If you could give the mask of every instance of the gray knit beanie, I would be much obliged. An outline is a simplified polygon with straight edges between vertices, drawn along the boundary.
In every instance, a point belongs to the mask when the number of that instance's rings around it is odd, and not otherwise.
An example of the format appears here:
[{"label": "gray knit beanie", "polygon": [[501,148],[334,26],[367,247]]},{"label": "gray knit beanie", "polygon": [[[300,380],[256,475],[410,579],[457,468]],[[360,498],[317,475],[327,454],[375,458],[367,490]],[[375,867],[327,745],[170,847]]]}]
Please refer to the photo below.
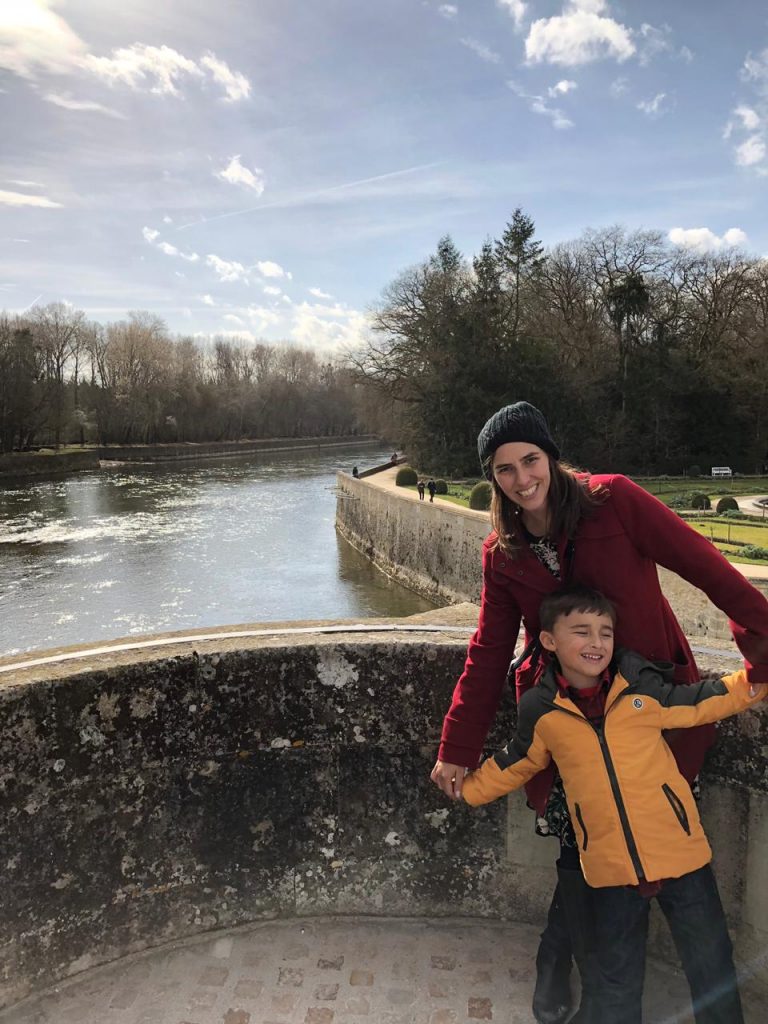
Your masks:
[{"label": "gray knit beanie", "polygon": [[556,459],[560,459],[560,451],[550,435],[547,423],[542,413],[528,402],[521,401],[502,408],[491,417],[482,428],[478,437],[478,452],[483,470],[488,479],[493,478],[489,459],[501,445],[511,442],[527,442],[535,445],[551,455]]}]

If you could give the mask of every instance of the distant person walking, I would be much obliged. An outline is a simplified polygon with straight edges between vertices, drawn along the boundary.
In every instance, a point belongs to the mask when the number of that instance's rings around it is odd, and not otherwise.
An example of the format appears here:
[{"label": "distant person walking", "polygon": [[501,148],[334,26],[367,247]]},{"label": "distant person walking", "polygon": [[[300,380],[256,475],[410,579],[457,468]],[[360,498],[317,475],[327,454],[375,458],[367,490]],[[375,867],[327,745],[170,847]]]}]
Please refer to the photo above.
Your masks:
[{"label": "distant person walking", "polygon": [[422,501],[424,500],[425,492],[425,484],[423,480],[419,480],[417,484],[417,488],[419,496],[419,500]]},{"label": "distant person walking", "polygon": [[355,479],[359,478],[359,474],[358,467],[354,466],[352,470],[352,474]]},{"label": "distant person walking", "polygon": [[436,491],[436,483],[434,479],[430,478],[427,484],[427,488],[429,492],[430,496],[430,502],[433,502]]},{"label": "distant person walking", "polygon": [[392,464],[396,464],[398,460],[398,456],[397,451],[394,451],[391,457],[391,460]]}]

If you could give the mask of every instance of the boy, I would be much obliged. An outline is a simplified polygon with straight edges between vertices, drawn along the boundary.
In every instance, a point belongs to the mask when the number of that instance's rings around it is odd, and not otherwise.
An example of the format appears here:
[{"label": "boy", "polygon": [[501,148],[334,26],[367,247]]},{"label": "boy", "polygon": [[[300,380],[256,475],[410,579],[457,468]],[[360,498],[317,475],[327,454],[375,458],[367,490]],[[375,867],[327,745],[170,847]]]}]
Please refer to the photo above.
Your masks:
[{"label": "boy", "polygon": [[678,770],[661,730],[689,727],[725,718],[762,700],[764,687],[750,685],[743,670],[721,679],[681,687],[666,680],[665,669],[632,652],[614,649],[615,609],[603,595],[587,588],[568,587],[545,598],[540,608],[541,644],[551,655],[551,662],[538,685],[523,695],[518,708],[518,732],[507,746],[465,779],[462,798],[473,806],[486,803],[524,784],[553,759],[557,762],[579,844],[582,869],[590,889],[596,926],[596,969],[587,1018],[591,1024],[640,1024],[650,895],[656,895],[668,922],[690,986],[697,1024],[743,1024],[730,940],[710,862],[711,853],[690,788]]}]

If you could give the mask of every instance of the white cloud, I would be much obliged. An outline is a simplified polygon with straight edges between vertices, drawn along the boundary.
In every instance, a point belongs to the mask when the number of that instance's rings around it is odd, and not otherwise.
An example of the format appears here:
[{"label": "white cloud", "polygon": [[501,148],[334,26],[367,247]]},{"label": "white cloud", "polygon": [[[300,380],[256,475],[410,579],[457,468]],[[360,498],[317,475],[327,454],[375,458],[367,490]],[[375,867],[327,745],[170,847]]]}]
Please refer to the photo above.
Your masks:
[{"label": "white cloud", "polygon": [[153,94],[181,97],[181,83],[190,80],[204,81],[209,78],[223,87],[228,101],[244,100],[250,93],[250,83],[241,73],[231,71],[225,63],[209,53],[198,62],[167,46],[152,46],[138,43],[131,46],[115,49],[110,57],[100,57],[90,54],[84,58],[83,65],[94,74],[111,84],[123,84],[136,91],[147,89]]},{"label": "white cloud", "polygon": [[497,0],[499,6],[506,10],[514,20],[514,25],[516,30],[520,29],[524,20],[527,8],[527,4],[521,0]]},{"label": "white cloud", "polygon": [[68,73],[76,70],[80,61],[86,52],[86,45],[60,16],[52,12],[50,0],[15,0],[10,4],[4,3],[0,23],[0,66],[20,76],[34,80],[41,73]]},{"label": "white cloud", "polygon": [[263,294],[271,296],[278,296],[282,295],[282,290],[275,286],[270,286],[263,287]]},{"label": "white cloud", "polygon": [[742,229],[736,228],[729,228],[722,236],[718,236],[708,228],[694,228],[686,229],[678,227],[670,230],[668,234],[669,240],[674,244],[700,253],[715,252],[721,249],[736,246],[743,246],[748,241],[748,237]]},{"label": "white cloud", "polygon": [[176,246],[164,241],[156,241],[159,237],[159,231],[145,226],[142,230],[142,234],[146,242],[154,246],[160,251],[166,255],[174,257],[178,257],[189,262],[198,262],[199,256],[196,252],[185,253],[179,250]]},{"label": "white cloud", "polygon": [[265,186],[263,172],[258,168],[251,170],[242,165],[239,154],[231,157],[227,166],[221,170],[214,173],[216,177],[231,184],[241,185],[255,191],[258,196],[263,194]]},{"label": "white cloud", "polygon": [[221,281],[226,282],[242,281],[248,283],[248,269],[241,263],[234,261],[229,261],[222,259],[214,254],[208,254],[206,257],[206,264],[212,268]]},{"label": "white cloud", "polygon": [[210,294],[207,294],[200,296],[200,299],[203,304],[211,307],[215,306],[215,302]]},{"label": "white cloud", "polygon": [[238,325],[243,325],[244,321],[238,316],[230,313],[231,314],[225,314],[223,318],[225,320]]},{"label": "white cloud", "polygon": [[460,38],[460,43],[472,51],[482,60],[489,63],[499,63],[501,58],[498,53],[493,51],[482,43],[472,38]]},{"label": "white cloud", "polygon": [[8,191],[0,190],[0,204],[17,207],[26,206],[45,208],[60,208],[62,204],[49,199],[43,196],[31,195],[14,191]]},{"label": "white cloud", "polygon": [[190,262],[197,262],[199,259],[199,254],[192,252],[187,254],[181,251],[176,247],[166,242],[159,242],[157,248],[165,254],[171,256],[177,256]]},{"label": "white cloud", "polygon": [[256,263],[256,267],[261,275],[267,278],[279,278],[284,277],[291,279],[292,275],[284,270],[280,265],[272,261],[260,261]]},{"label": "white cloud", "polygon": [[310,295],[320,299],[331,299],[334,297],[330,294],[325,292],[318,288],[309,288],[308,290]]},{"label": "white cloud", "polygon": [[607,7],[605,0],[569,0],[561,15],[536,20],[530,27],[525,46],[527,62],[532,63],[543,62],[565,66],[576,66],[604,58],[612,58],[622,62],[635,54],[636,48],[628,28],[610,17],[602,16]]},{"label": "white cloud", "polygon": [[548,89],[548,95],[553,98],[555,98],[559,95],[565,95],[569,92],[575,90],[577,87],[577,82],[570,80],[564,79],[559,81],[553,86]]},{"label": "white cloud", "polygon": [[530,110],[536,114],[550,118],[555,129],[562,130],[572,128],[575,124],[559,109],[548,105],[545,98],[541,96],[527,93],[518,83],[511,80],[506,83],[515,94],[527,102]]},{"label": "white cloud", "polygon": [[113,109],[97,102],[88,100],[79,100],[75,99],[68,94],[47,93],[43,96],[43,100],[67,110],[79,112],[95,112],[102,113],[108,116],[125,120],[125,115]]},{"label": "white cloud", "polygon": [[671,37],[671,30],[668,25],[660,29],[646,23],[642,23],[639,32],[638,49],[639,62],[643,65],[647,65],[656,56],[674,51]]},{"label": "white cloud", "polygon": [[450,20],[455,19],[458,13],[458,6],[451,4],[441,4],[438,8],[438,12],[445,18]]},{"label": "white cloud", "polygon": [[766,143],[759,135],[755,134],[746,139],[743,143],[736,147],[735,151],[737,164],[741,166],[752,166],[760,163],[765,159],[766,153]]},{"label": "white cloud", "polygon": [[163,223],[168,224],[174,223],[171,217],[167,215],[166,214],[163,218]]},{"label": "white cloud", "polygon": [[617,98],[623,95],[628,91],[629,85],[628,79],[624,77],[618,77],[609,85],[609,92],[612,97]]},{"label": "white cloud", "polygon": [[283,314],[267,307],[262,306],[252,305],[247,308],[247,314],[250,320],[252,327],[257,331],[262,332],[266,330],[270,327],[276,326],[283,322]]},{"label": "white cloud", "polygon": [[745,59],[742,71],[742,76],[745,80],[755,82],[761,87],[768,88],[768,47],[755,57],[749,54]]},{"label": "white cloud", "polygon": [[10,184],[25,188],[41,188],[45,187],[42,183],[24,179],[7,179],[7,183]]},{"label": "white cloud", "polygon": [[215,82],[224,88],[226,101],[235,102],[249,97],[251,90],[251,85],[248,79],[242,73],[231,70],[226,63],[218,59],[214,54],[209,52],[200,61],[201,65],[208,70]]},{"label": "white cloud", "polygon": [[637,103],[636,107],[648,116],[653,118],[661,116],[665,112],[664,107],[664,102],[666,98],[666,94],[662,92],[658,94],[651,100],[643,100]]},{"label": "white cloud", "polygon": [[740,105],[734,109],[734,114],[741,119],[743,128],[748,131],[753,131],[759,127],[761,119],[755,110],[745,105]]},{"label": "white cloud", "polygon": [[365,314],[359,311],[338,305],[331,307],[317,304],[301,303],[295,307],[293,326],[290,331],[291,338],[304,347],[318,348],[327,350],[351,347],[357,348],[365,339],[368,333],[369,324]]}]

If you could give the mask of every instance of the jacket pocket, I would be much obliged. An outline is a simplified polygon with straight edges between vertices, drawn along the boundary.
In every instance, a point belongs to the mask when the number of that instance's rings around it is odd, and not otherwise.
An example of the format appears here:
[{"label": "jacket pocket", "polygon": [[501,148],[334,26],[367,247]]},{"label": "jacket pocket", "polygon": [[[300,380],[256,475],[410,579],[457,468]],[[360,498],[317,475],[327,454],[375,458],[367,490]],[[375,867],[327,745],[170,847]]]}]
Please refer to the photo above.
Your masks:
[{"label": "jacket pocket", "polygon": [[689,837],[691,834],[691,828],[686,810],[681,800],[668,784],[662,784],[662,790],[672,808],[674,813],[677,818],[680,825]]},{"label": "jacket pocket", "polygon": [[587,851],[588,843],[588,833],[583,818],[580,805],[575,803],[574,808],[577,820],[582,833],[582,848],[585,853]]}]

